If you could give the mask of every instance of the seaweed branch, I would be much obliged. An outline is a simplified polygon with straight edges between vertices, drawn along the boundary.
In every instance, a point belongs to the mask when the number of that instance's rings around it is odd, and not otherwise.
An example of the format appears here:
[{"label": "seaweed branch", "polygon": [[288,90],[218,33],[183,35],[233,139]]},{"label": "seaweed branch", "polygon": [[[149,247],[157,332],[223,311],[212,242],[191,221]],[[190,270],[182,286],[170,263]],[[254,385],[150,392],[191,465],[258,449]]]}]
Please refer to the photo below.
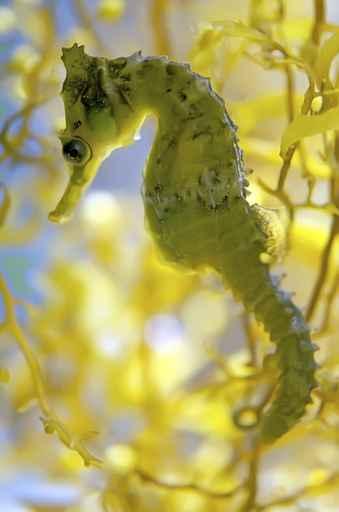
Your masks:
[{"label": "seaweed branch", "polygon": [[183,491],[192,491],[206,496],[206,497],[218,500],[224,500],[232,497],[244,487],[241,485],[237,486],[233,489],[229,491],[223,492],[219,492],[210,490],[204,487],[198,485],[194,483],[186,483],[184,484],[172,483],[161,480],[151,475],[147,472],[141,469],[137,469],[135,472],[138,476],[143,482],[151,484],[155,486],[166,490]]},{"label": "seaweed branch", "polygon": [[153,30],[156,53],[159,55],[163,55],[172,56],[172,46],[168,29],[166,15],[170,0],[151,0],[151,4],[149,12],[150,16],[150,24]]},{"label": "seaweed branch", "polygon": [[5,318],[0,326],[0,330],[8,332],[15,340],[24,356],[29,369],[34,387],[36,397],[43,416],[41,419],[46,433],[56,433],[62,443],[71,449],[76,451],[82,458],[86,466],[92,465],[100,467],[101,461],[92,455],[84,446],[81,440],[76,440],[70,433],[67,428],[57,417],[51,407],[48,400],[41,368],[40,364],[16,318],[15,309],[15,302],[12,295],[9,290],[3,277],[0,274],[0,291],[3,297],[5,309]]}]

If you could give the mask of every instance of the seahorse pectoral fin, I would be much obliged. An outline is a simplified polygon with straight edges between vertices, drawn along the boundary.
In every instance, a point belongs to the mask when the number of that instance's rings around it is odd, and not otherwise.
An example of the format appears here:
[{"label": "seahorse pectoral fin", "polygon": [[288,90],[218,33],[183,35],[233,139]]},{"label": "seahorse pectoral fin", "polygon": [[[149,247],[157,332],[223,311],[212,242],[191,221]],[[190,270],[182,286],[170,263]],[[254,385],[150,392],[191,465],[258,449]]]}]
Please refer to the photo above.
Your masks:
[{"label": "seahorse pectoral fin", "polygon": [[265,244],[265,253],[263,253],[261,261],[264,263],[273,263],[282,259],[286,251],[287,241],[287,237],[286,220],[280,210],[267,208],[255,204],[251,206],[251,208],[254,214],[258,224],[266,239]]}]

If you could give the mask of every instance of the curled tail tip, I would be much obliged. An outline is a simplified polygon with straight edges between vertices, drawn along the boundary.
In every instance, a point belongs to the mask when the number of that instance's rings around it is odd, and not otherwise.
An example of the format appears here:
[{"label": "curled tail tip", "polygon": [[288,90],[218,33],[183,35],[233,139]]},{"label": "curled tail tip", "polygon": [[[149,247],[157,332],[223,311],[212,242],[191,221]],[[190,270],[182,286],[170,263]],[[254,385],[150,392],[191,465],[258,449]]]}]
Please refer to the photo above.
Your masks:
[{"label": "curled tail tip", "polygon": [[272,444],[284,435],[289,429],[282,424],[280,426],[276,421],[274,422],[267,419],[262,425],[260,431],[259,437],[262,444],[267,445]]},{"label": "curled tail tip", "polygon": [[293,419],[279,415],[271,414],[267,414],[263,419],[260,428],[260,432],[259,436],[262,443],[266,445],[272,444],[282,437],[283,435],[287,433],[297,424],[298,420],[294,418]]},{"label": "curled tail tip", "polygon": [[304,397],[303,404],[288,413],[284,414],[275,410],[273,405],[273,410],[265,413],[259,425],[260,429],[259,435],[260,439],[263,444],[272,444],[298,424],[301,418],[306,414],[307,406],[313,403],[312,394],[312,390],[316,388],[318,384],[313,374],[309,381],[307,388],[308,388],[307,395]]}]

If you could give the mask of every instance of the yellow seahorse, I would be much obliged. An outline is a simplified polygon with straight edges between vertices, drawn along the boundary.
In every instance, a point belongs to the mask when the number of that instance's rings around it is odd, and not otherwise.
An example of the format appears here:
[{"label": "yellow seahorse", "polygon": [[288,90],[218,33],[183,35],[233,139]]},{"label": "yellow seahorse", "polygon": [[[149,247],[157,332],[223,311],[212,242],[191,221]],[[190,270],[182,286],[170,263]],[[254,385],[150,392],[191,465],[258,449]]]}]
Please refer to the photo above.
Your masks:
[{"label": "yellow seahorse", "polygon": [[260,422],[262,440],[268,442],[276,439],[290,429],[303,415],[315,383],[314,346],[311,342],[309,330],[299,310],[291,300],[289,295],[281,290],[262,257],[267,251],[267,236],[258,207],[250,206],[246,199],[247,183],[243,168],[242,155],[237,143],[236,128],[226,111],[224,101],[212,90],[209,80],[191,71],[188,65],[170,61],[164,57],[145,57],[139,52],[128,57],[111,60],[88,56],[83,47],[75,44],[72,48],[63,50],[63,59],[67,73],[62,92],[65,107],[66,129],[60,136],[64,157],[70,165],[71,176],[65,192],[56,208],[49,216],[50,220],[60,222],[68,219],[84,191],[94,178],[102,162],[114,149],[131,143],[147,115],[155,115],[158,119],[158,131],[146,166],[143,188],[146,222],[154,240],[168,259],[192,269],[209,266],[218,271],[236,297],[264,326],[277,346],[276,353],[281,371],[280,380],[274,401]]}]

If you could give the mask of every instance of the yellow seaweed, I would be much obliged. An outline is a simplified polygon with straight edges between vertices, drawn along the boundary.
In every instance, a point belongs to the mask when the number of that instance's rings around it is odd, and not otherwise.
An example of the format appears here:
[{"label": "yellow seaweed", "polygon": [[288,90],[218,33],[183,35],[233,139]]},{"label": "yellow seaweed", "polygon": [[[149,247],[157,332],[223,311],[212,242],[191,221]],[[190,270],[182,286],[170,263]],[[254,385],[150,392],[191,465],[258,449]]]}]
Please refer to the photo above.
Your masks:
[{"label": "yellow seaweed", "polygon": [[310,116],[302,115],[296,117],[288,126],[283,134],[281,143],[280,152],[283,157],[286,156],[288,149],[296,143],[305,138],[324,133],[330,130],[337,130],[339,123],[339,107],[332,108],[322,113]]}]

